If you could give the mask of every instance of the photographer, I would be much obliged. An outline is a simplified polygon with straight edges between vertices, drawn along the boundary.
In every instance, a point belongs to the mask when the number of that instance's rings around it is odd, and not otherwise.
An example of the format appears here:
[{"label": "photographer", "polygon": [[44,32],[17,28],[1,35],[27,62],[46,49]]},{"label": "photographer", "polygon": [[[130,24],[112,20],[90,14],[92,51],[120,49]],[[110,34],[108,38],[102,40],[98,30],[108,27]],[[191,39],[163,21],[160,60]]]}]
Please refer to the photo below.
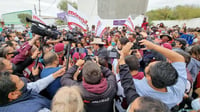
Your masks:
[{"label": "photographer", "polygon": [[[168,109],[167,105],[160,101],[151,97],[144,96],[138,97],[140,96],[136,93],[136,89],[131,75],[132,75],[132,71],[130,74],[129,70],[130,66],[125,63],[127,63],[126,60],[131,57],[127,57],[127,59],[124,58],[129,55],[130,47],[131,49],[132,45],[131,43],[128,43],[122,50],[120,54],[121,54],[119,61],[120,69],[120,73],[123,87],[124,87],[124,91],[127,98],[127,102],[129,105],[129,109],[128,107],[127,112],[139,111],[144,112],[170,112],[169,107]],[[123,112],[127,110],[125,110],[120,110],[120,112]],[[121,75],[122,72],[123,75]],[[127,86],[124,86],[125,84]]]},{"label": "photographer", "polygon": [[[80,87],[82,91],[82,95],[84,102],[85,106],[85,110],[88,112],[94,112],[94,110],[97,112],[113,112],[113,101],[116,91],[116,82],[114,74],[107,68],[102,66],[100,67],[98,64],[91,61],[78,60],[76,64],[70,68],[67,72],[61,79],[61,85],[64,86],[69,86],[76,85],[80,86]],[[83,81],[82,82],[78,82],[77,83],[76,78],[73,77],[78,68],[82,66],[83,65],[82,73],[83,77]]]},{"label": "photographer", "polygon": [[[129,55],[125,57],[125,60],[126,66],[127,64],[130,71],[130,73],[133,79],[143,80],[141,79],[144,77],[144,73],[143,72],[139,72],[140,66],[139,60],[138,59],[135,55],[136,54],[130,55]],[[119,73],[117,74],[116,75],[117,85],[118,87],[117,96],[115,100],[116,100],[116,107],[119,111],[120,112],[125,112],[128,107],[127,100],[124,94],[124,90],[121,84],[120,77]]]},{"label": "photographer", "polygon": [[[177,104],[181,102],[184,94],[186,85],[185,85],[187,80],[186,69],[183,56],[182,56],[177,53],[165,48],[161,47],[150,42],[146,40],[142,40],[140,45],[145,45],[148,49],[152,49],[159,52],[169,59],[172,63],[164,62],[163,61],[155,62],[150,63],[145,69],[145,77],[141,80],[136,80],[131,78],[133,77],[128,76],[127,72],[129,72],[129,69],[125,69],[128,67],[126,67],[123,57],[120,61],[120,77],[125,94],[126,95],[128,104],[129,104],[133,101],[135,97],[130,97],[132,96],[130,91],[129,88],[134,88],[131,86],[134,86],[132,81],[134,81],[136,92],[141,96],[150,96],[154,98],[159,99],[166,104],[170,109]],[[131,42],[121,51],[126,55],[124,56],[128,55],[129,51],[132,46]]]},{"label": "photographer", "polygon": [[7,49],[9,49],[9,46],[4,46],[6,47],[2,47],[0,50],[0,54],[4,56],[0,56],[1,57],[6,58],[3,60],[7,60],[6,62],[8,62],[10,66],[10,70],[11,69],[13,70],[9,73],[13,73],[20,76],[24,76],[22,71],[27,67],[33,63],[33,62],[37,57],[39,53],[38,51],[34,51],[31,55],[30,57],[27,57],[22,61],[16,64],[10,62],[12,61],[8,60],[8,59],[11,59],[8,57],[11,57],[9,53],[5,53],[7,52]]},{"label": "photographer", "polygon": [[36,41],[37,40],[41,37],[39,35],[35,35],[31,40],[25,43],[24,42],[24,46],[23,44],[18,51],[19,51],[19,54],[17,55],[13,58],[11,60],[12,63],[17,64],[20,62],[22,62],[29,56],[29,52]]}]

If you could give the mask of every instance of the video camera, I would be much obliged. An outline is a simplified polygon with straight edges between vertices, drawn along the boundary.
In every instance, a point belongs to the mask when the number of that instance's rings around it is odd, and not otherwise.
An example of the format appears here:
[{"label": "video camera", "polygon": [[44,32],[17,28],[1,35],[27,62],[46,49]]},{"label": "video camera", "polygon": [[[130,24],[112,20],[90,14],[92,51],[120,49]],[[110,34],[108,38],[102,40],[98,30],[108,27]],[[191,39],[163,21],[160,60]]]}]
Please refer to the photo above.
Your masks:
[{"label": "video camera", "polygon": [[88,61],[92,61],[92,60],[96,61],[96,58],[92,55],[86,55],[83,60]]},{"label": "video camera", "polygon": [[[32,20],[26,17],[26,21],[32,23],[31,29],[32,33],[34,33],[39,35],[43,37],[47,36],[48,37],[52,38],[53,39],[57,39],[58,36],[61,35],[57,30],[56,26],[49,26],[37,21]],[[77,35],[76,32],[72,31],[73,32],[68,32],[64,38],[64,41],[77,42],[77,39],[73,38]]]},{"label": "video camera", "polygon": [[142,35],[138,35],[136,38],[136,41],[133,45],[131,49],[138,49],[145,48],[145,46],[144,45],[140,45],[140,41],[144,39]]},{"label": "video camera", "polygon": [[120,57],[120,55],[116,48],[111,49],[113,50],[108,51],[108,58],[110,58],[119,59]]},{"label": "video camera", "polygon": [[59,34],[59,32],[55,30],[55,26],[49,26],[44,24],[37,21],[32,20],[27,17],[26,16],[26,21],[32,23],[31,29],[32,33],[34,33],[44,37],[46,36],[54,39],[58,39],[57,38]]}]

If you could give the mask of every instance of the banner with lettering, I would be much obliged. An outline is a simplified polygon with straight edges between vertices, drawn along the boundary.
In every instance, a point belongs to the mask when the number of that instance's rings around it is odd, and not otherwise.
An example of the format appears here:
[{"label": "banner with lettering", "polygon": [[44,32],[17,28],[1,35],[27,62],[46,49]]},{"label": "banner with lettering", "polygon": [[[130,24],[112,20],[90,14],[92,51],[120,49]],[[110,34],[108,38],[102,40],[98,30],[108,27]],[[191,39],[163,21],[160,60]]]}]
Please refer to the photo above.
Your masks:
[{"label": "banner with lettering", "polygon": [[40,17],[34,14],[32,15],[32,19],[42,23],[46,25],[46,22]]},{"label": "banner with lettering", "polygon": [[126,21],[124,25],[132,32],[134,31],[134,25],[133,20],[131,16],[129,16]]},{"label": "banner with lettering", "polygon": [[70,29],[72,29],[72,25],[74,25],[80,28],[85,31],[87,31],[87,23],[88,23],[87,19],[81,12],[77,10],[69,4],[68,5],[68,11],[67,15],[68,25]]},{"label": "banner with lettering", "polygon": [[98,20],[96,24],[95,35],[96,36],[102,37],[104,33],[106,30],[106,26],[107,25],[103,24],[102,20],[98,17],[98,19],[96,20]]}]

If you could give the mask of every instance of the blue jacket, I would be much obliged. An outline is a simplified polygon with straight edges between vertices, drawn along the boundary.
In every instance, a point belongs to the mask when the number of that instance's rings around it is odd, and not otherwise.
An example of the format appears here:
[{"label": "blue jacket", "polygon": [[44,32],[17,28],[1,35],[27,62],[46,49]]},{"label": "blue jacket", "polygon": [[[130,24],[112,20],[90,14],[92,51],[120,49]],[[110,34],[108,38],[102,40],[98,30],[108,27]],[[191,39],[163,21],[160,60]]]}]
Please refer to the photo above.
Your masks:
[{"label": "blue jacket", "polygon": [[184,38],[190,46],[191,45],[192,45],[194,38],[194,36],[190,34],[183,34],[179,37],[182,38]]},{"label": "blue jacket", "polygon": [[12,102],[7,105],[4,106],[0,106],[0,112],[38,112],[38,111],[43,109],[44,108],[50,109],[50,101],[44,97],[35,92],[31,90],[27,90],[27,92],[26,92],[16,100]]},{"label": "blue jacket", "polygon": [[[60,81],[61,78],[58,78],[54,80],[47,88],[48,89],[46,89],[50,97],[50,98],[54,98],[53,97],[57,91],[61,86]],[[60,68],[61,67],[56,67],[54,68],[44,68],[41,73],[40,75],[42,79],[43,78],[46,77],[55,72],[59,70]]]}]

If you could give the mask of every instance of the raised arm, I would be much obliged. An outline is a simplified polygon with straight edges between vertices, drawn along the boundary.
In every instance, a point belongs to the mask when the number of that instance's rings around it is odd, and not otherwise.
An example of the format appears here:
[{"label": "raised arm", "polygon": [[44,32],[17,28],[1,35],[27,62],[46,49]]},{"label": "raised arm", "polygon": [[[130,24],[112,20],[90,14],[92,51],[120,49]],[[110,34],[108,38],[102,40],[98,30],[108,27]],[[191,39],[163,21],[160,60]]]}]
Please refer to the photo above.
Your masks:
[{"label": "raised arm", "polygon": [[160,53],[170,60],[170,61],[175,62],[185,62],[184,57],[177,53],[173,51],[168,49],[152,43],[153,42],[151,42],[147,40],[141,40],[140,43],[141,41],[141,45],[145,45],[148,49],[151,49],[156,51]]},{"label": "raised arm", "polygon": [[125,55],[126,57],[129,53],[131,46],[132,48],[132,43],[127,43],[129,44],[125,45],[120,54],[121,54],[120,57],[119,61],[120,69],[120,73],[119,71],[121,83],[123,88],[124,88],[124,93],[126,97],[128,105],[129,103],[130,105],[132,101],[133,102],[138,96],[139,98],[139,96],[136,91],[135,87],[134,82],[130,73],[130,72],[129,68],[127,64],[125,64]]},{"label": "raised arm", "polygon": [[42,79],[40,79],[35,82],[31,82],[27,84],[27,88],[30,89],[31,89],[36,92],[38,93],[44,89],[50,84],[57,78],[62,76],[65,72],[65,69],[67,68],[63,68],[54,73],[50,75],[49,76]]},{"label": "raised arm", "polygon": [[20,62],[22,62],[27,58],[28,54],[29,50],[30,51],[36,40],[40,38],[40,36],[39,35],[35,35],[35,38],[34,36],[32,40],[31,38],[31,40],[27,42],[23,45],[21,47],[18,51],[19,51],[19,54],[14,57],[11,61],[12,63],[17,64]]},{"label": "raised arm", "polygon": [[75,80],[74,75],[79,67],[83,65],[85,61],[80,59],[79,59],[75,65],[68,69],[66,73],[61,79],[61,85],[64,86],[70,86],[78,84],[79,83]]}]

